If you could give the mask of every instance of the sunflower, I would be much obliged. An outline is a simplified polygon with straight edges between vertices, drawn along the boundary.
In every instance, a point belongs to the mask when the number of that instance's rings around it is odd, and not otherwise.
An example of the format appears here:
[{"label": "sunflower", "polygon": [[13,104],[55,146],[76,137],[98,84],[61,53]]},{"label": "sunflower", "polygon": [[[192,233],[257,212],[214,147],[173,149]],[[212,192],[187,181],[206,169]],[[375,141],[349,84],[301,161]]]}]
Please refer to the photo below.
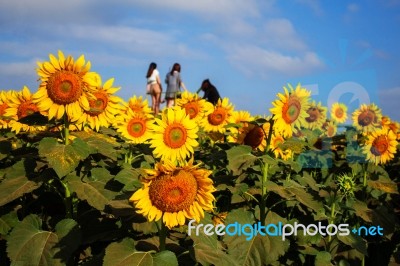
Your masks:
[{"label": "sunflower", "polygon": [[100,78],[98,85],[97,90],[92,92],[92,97],[88,99],[90,109],[84,111],[82,116],[78,119],[77,124],[84,124],[97,131],[98,131],[100,127],[107,127],[115,121],[115,116],[119,114],[122,108],[120,104],[123,100],[121,98],[113,94],[121,88],[113,87],[114,78],[107,80],[103,86]]},{"label": "sunflower", "polygon": [[150,221],[157,221],[162,218],[165,225],[169,228],[180,225],[184,225],[186,219],[195,219],[198,223],[204,216],[204,211],[209,211],[213,210],[213,203],[215,199],[212,193],[215,189],[212,181],[209,177],[212,171],[204,169],[199,169],[197,165],[193,165],[193,159],[180,166],[176,166],[167,159],[162,163],[157,163],[154,169],[145,170],[147,175],[143,183],[143,187],[137,190],[131,197],[129,201],[134,203],[139,213],[145,216]]},{"label": "sunflower", "polygon": [[395,121],[391,121],[390,117],[386,116],[382,116],[381,125],[384,128],[388,128],[386,129],[391,130],[397,135],[397,138],[399,141],[400,137],[400,125],[399,123]]},{"label": "sunflower", "polygon": [[128,139],[128,142],[135,144],[145,143],[150,138],[151,134],[150,129],[154,120],[152,116],[150,117],[142,113],[136,113],[131,110],[129,110],[127,114],[124,115],[124,120],[117,125],[117,130],[124,138]]},{"label": "sunflower", "polygon": [[195,93],[191,93],[187,91],[185,91],[181,94],[181,98],[176,100],[176,105],[181,107],[181,108],[185,109],[187,115],[189,115],[190,119],[194,120],[198,122],[213,111],[213,105],[209,102],[204,99],[202,99],[199,95]]},{"label": "sunflower", "polygon": [[12,118],[9,124],[9,127],[18,134],[21,131],[27,132],[42,131],[47,128],[44,126],[32,126],[18,122],[18,120],[23,118],[36,112],[40,112],[36,104],[32,102],[32,95],[28,87],[24,86],[21,92],[14,93],[9,95],[8,108],[5,113],[5,116]]},{"label": "sunflower", "polygon": [[150,141],[152,149],[154,147],[153,154],[163,160],[168,159],[172,161],[180,160],[184,160],[194,152],[193,148],[198,146],[197,138],[198,126],[195,121],[190,120],[190,117],[186,114],[185,110],[177,106],[164,109],[161,115],[161,119],[155,117],[155,124],[152,125],[152,133]]},{"label": "sunflower", "polygon": [[[270,121],[271,118],[267,118],[268,122],[263,123],[262,126],[261,125],[264,135],[264,137],[262,141],[258,147],[259,150],[264,152],[267,147],[267,138],[268,138],[271,125],[269,121]],[[272,134],[271,137],[272,139]]]},{"label": "sunflower", "polygon": [[8,128],[11,120],[6,116],[6,112],[9,107],[9,104],[10,100],[16,92],[12,90],[8,90],[10,91],[0,91],[0,129],[3,128]]},{"label": "sunflower", "polygon": [[271,148],[276,158],[282,158],[283,160],[287,160],[293,157],[294,153],[292,150],[288,149],[282,149],[282,147],[280,145],[284,143],[285,139],[282,135],[273,133],[275,134],[272,134],[271,143]]},{"label": "sunflower", "polygon": [[37,70],[41,82],[38,90],[33,97],[33,103],[37,104],[39,110],[47,115],[50,121],[51,118],[61,119],[65,113],[70,121],[77,121],[82,115],[84,110],[89,110],[88,92],[92,86],[97,87],[97,82],[93,75],[93,72],[88,72],[91,66],[90,62],[85,63],[83,54],[75,61],[71,56],[65,57],[62,51],[58,51],[58,60],[53,54],[49,54],[50,62],[38,63],[39,68]]},{"label": "sunflower", "polygon": [[200,124],[204,129],[204,131],[209,132],[216,132],[223,133],[227,132],[225,126],[232,122],[232,116],[234,109],[228,98],[221,99],[219,99],[213,110],[207,117],[207,119],[203,119],[200,123]]},{"label": "sunflower", "polygon": [[337,126],[335,122],[331,121],[327,121],[322,125],[322,129],[324,130],[324,135],[331,138],[332,137],[336,135],[337,131]]},{"label": "sunflower", "polygon": [[354,176],[352,175],[343,174],[338,177],[337,182],[339,189],[345,197],[346,196],[350,197],[354,196],[354,190],[356,189],[356,185],[354,181]]},{"label": "sunflower", "polygon": [[137,113],[141,113],[152,116],[152,111],[150,107],[147,99],[143,99],[142,95],[138,97],[135,95],[129,99],[128,104],[128,108]]},{"label": "sunflower", "polygon": [[372,132],[368,132],[367,139],[362,149],[363,152],[366,156],[368,161],[375,163],[376,165],[380,163],[384,164],[394,158],[394,154],[396,153],[396,148],[398,143],[396,134],[391,130],[386,129],[388,128],[383,128]]},{"label": "sunflower", "polygon": [[227,136],[227,141],[230,142],[241,144],[243,144],[243,141],[245,134],[241,134],[247,129],[249,123],[247,123],[254,120],[254,119],[248,111],[245,111],[241,110],[239,111],[233,111],[231,121],[237,126],[233,126],[229,128],[230,134],[231,135]]},{"label": "sunflower", "polygon": [[322,106],[320,101],[318,104],[314,100],[307,111],[308,117],[307,116],[305,120],[306,122],[305,127],[312,130],[321,128],[322,124],[326,121],[326,116],[327,108]]},{"label": "sunflower", "polygon": [[285,87],[284,88],[285,94],[278,93],[279,98],[272,103],[274,107],[270,109],[271,113],[274,115],[276,131],[280,132],[284,137],[288,137],[292,136],[293,132],[297,132],[300,127],[305,124],[305,120],[308,115],[306,111],[307,111],[309,107],[309,103],[310,91],[308,91],[299,84],[297,86],[295,90],[290,84],[288,84],[289,90]]},{"label": "sunflower", "polygon": [[353,124],[356,128],[356,129],[361,130],[364,132],[372,131],[381,126],[382,116],[381,110],[374,104],[373,103],[368,105],[364,104],[361,104],[360,108],[353,112],[352,116]]},{"label": "sunflower", "polygon": [[342,103],[337,102],[332,104],[331,111],[330,115],[332,120],[337,123],[345,123],[347,119],[347,109],[348,109],[346,105]]}]

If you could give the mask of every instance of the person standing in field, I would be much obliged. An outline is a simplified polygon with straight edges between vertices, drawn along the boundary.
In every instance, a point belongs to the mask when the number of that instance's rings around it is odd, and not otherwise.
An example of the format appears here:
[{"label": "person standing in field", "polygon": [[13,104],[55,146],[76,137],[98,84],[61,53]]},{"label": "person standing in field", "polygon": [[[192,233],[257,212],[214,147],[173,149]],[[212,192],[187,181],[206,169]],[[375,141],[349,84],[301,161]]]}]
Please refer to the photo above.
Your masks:
[{"label": "person standing in field", "polygon": [[201,88],[200,88],[204,93],[203,99],[207,99],[206,100],[214,105],[216,105],[219,99],[221,98],[219,93],[215,86],[211,83],[209,79],[205,79],[202,83]]},{"label": "person standing in field", "polygon": [[175,63],[172,68],[170,72],[168,72],[166,76],[165,81],[167,85],[166,94],[165,96],[167,108],[173,106],[175,102],[175,100],[180,92],[182,87],[185,91],[187,91],[186,87],[182,81],[180,72],[181,68],[180,64],[176,63]]},{"label": "person standing in field", "polygon": [[151,96],[152,100],[152,109],[155,115],[159,113],[161,97],[162,89],[159,72],[157,69],[157,64],[153,62],[149,64],[149,67],[146,75],[147,81],[147,86],[149,86],[149,92]]}]

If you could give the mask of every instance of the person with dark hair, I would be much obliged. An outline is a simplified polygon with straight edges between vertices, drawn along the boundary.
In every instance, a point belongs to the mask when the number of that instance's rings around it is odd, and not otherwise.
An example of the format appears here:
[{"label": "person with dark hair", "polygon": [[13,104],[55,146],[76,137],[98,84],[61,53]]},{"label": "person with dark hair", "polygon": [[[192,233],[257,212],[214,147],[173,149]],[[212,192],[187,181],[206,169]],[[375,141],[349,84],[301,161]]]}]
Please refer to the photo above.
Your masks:
[{"label": "person with dark hair", "polygon": [[159,111],[160,107],[161,95],[162,91],[162,87],[160,79],[159,72],[157,69],[157,64],[153,62],[149,64],[149,67],[146,75],[147,81],[147,86],[149,86],[148,93],[151,95],[152,99],[152,109],[155,115],[157,115]]},{"label": "person with dark hair", "polygon": [[214,105],[216,105],[219,99],[221,98],[219,93],[215,86],[211,83],[209,79],[205,79],[202,83],[201,88],[200,88],[204,93],[203,99],[205,99]]},{"label": "person with dark hair", "polygon": [[181,86],[185,91],[187,90],[183,82],[182,81],[180,73],[181,69],[181,68],[180,64],[176,63],[175,63],[172,68],[170,72],[167,73],[165,80],[167,86],[165,98],[167,102],[167,104],[166,102],[167,107],[171,107],[174,105],[176,97],[177,97],[181,90]]}]

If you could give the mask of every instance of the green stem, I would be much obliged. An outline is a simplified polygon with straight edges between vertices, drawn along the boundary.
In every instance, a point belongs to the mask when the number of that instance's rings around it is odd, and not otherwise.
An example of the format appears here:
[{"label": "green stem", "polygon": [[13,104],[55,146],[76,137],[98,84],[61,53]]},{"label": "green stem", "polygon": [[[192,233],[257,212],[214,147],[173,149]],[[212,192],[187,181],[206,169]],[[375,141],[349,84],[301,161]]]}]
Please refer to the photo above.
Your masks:
[{"label": "green stem", "polygon": [[[336,206],[335,202],[336,201],[332,202],[331,209],[330,221],[329,224],[333,224],[335,219],[335,206]],[[331,242],[332,237],[330,234],[328,238],[329,242]]]},{"label": "green stem", "polygon": [[363,182],[363,186],[366,187],[367,185],[367,169],[364,169]]},{"label": "green stem", "polygon": [[159,230],[159,251],[161,252],[166,250],[166,243],[167,229],[163,221],[161,219],[161,228]]},{"label": "green stem", "polygon": [[65,183],[61,181],[62,186],[63,184],[64,190],[64,203],[66,210],[66,214],[67,218],[73,218],[73,213],[72,198],[71,193],[69,189],[68,184]]},{"label": "green stem", "polygon": [[64,116],[64,144],[67,145],[69,144],[69,124],[68,117],[65,113]]},{"label": "green stem", "polygon": [[261,196],[260,209],[260,221],[262,226],[264,226],[267,212],[266,211],[266,202],[267,190],[267,186],[266,184],[268,180],[268,174],[269,164],[267,163],[265,163],[263,167],[263,172],[261,186],[262,192]]}]

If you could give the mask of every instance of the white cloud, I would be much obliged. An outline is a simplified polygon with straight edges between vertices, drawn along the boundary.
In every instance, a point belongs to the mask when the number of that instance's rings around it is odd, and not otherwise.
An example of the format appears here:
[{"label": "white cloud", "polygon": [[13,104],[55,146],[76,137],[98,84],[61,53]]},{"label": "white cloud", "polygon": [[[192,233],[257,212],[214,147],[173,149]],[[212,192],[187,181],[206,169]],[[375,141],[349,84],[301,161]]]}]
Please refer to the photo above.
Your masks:
[{"label": "white cloud", "polygon": [[249,75],[254,74],[259,74],[266,77],[275,73],[281,73],[291,75],[303,74],[322,67],[322,63],[316,54],[312,52],[305,52],[300,55],[290,56],[292,55],[286,55],[276,51],[264,49],[253,45],[244,45],[240,46],[229,47],[228,56],[229,61],[242,71]]},{"label": "white cloud", "polygon": [[396,87],[395,87],[387,89],[381,90],[378,92],[379,100],[379,105],[383,110],[383,114],[390,116],[391,118],[392,119],[396,121],[400,121],[400,114],[398,111],[398,107],[400,100],[400,86]]},{"label": "white cloud", "polygon": [[273,47],[281,49],[294,50],[304,50],[307,48],[305,44],[301,39],[301,38],[297,33],[292,23],[287,19],[282,18],[278,19],[271,19],[266,22],[263,27],[261,34],[261,39],[267,44]]},{"label": "white cloud", "polygon": [[298,3],[308,6],[316,15],[320,16],[324,14],[324,12],[320,4],[320,1],[318,0],[297,0]]}]

